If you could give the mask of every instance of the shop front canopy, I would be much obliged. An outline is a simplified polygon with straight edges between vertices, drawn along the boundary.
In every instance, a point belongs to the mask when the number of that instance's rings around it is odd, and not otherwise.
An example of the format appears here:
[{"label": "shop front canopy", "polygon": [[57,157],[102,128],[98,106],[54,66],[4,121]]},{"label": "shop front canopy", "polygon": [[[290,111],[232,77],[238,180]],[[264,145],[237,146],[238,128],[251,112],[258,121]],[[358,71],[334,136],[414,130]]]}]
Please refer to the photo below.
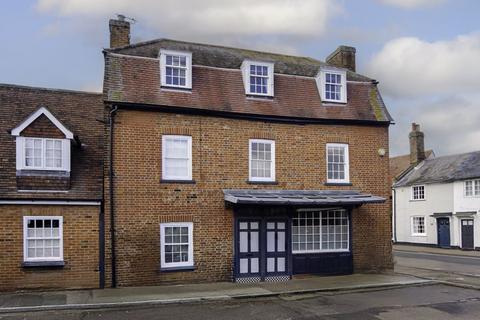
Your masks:
[{"label": "shop front canopy", "polygon": [[382,197],[351,190],[262,190],[240,189],[224,189],[224,200],[228,203],[240,205],[282,205],[305,206],[323,206],[334,205],[345,206],[350,205],[357,206],[370,203],[383,203],[387,200]]}]

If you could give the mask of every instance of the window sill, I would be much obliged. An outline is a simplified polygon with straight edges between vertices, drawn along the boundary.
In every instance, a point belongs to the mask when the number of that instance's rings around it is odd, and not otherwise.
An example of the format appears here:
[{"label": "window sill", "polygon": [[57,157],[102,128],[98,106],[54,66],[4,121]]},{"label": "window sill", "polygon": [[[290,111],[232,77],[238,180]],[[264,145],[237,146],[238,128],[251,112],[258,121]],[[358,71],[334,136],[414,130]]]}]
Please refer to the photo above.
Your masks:
[{"label": "window sill", "polygon": [[192,92],[192,88],[184,87],[178,87],[174,86],[162,85],[161,88],[161,90],[165,91],[178,92],[190,93]]},{"label": "window sill", "polygon": [[416,202],[425,201],[425,199],[415,199],[417,200],[412,199],[408,201],[412,202]]},{"label": "window sill", "polygon": [[20,265],[24,268],[62,268],[66,265],[64,261],[25,261]]},{"label": "window sill", "polygon": [[254,185],[252,184],[265,185],[278,185],[278,182],[276,181],[257,181],[247,180],[246,183],[249,184]]},{"label": "window sill", "polygon": [[168,272],[182,272],[195,271],[197,267],[193,266],[184,266],[182,267],[164,267],[160,268],[159,272],[163,273]]},{"label": "window sill", "polygon": [[349,182],[327,182],[323,184],[326,186],[353,186],[353,184]]},{"label": "window sill", "polygon": [[247,99],[256,100],[269,101],[273,101],[274,97],[271,95],[265,94],[261,94],[247,93],[246,95]]},{"label": "window sill", "polygon": [[425,234],[413,234],[410,236],[415,237],[427,237],[427,235]]},{"label": "window sill", "polygon": [[178,180],[166,179],[162,179],[161,178],[160,183],[167,184],[196,184],[196,181],[194,180]]}]

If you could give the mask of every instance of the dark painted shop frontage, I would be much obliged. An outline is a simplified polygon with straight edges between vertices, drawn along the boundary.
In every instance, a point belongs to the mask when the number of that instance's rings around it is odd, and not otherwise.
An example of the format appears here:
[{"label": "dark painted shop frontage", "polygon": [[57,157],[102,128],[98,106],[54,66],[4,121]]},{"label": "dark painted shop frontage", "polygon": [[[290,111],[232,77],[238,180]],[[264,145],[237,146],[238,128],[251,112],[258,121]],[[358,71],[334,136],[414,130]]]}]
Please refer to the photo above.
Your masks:
[{"label": "dark painted shop frontage", "polygon": [[234,256],[234,277],[236,282],[277,281],[289,280],[294,274],[316,274],[325,275],[348,274],[353,273],[353,258],[351,238],[352,231],[351,222],[352,209],[366,203],[383,203],[384,198],[352,191],[323,191],[316,190],[308,191],[286,190],[224,190],[226,206],[232,206],[234,214],[235,241]]}]

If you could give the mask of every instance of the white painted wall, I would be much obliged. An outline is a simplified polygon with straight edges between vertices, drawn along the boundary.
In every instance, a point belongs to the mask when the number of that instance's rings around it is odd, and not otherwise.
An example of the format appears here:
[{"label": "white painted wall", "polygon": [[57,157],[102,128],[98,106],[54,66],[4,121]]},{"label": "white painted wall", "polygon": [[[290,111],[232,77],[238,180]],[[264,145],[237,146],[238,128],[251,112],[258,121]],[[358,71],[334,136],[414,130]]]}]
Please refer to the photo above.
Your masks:
[{"label": "white painted wall", "polygon": [[[405,242],[437,245],[437,231],[436,218],[430,216],[436,213],[442,213],[449,212],[453,213],[450,219],[450,231],[451,245],[461,247],[461,220],[467,217],[461,213],[468,212],[476,212],[476,214],[470,216],[474,221],[474,247],[480,247],[480,197],[466,197],[464,193],[464,181],[455,181],[457,182],[438,184],[429,184],[425,185],[425,200],[419,201],[415,201],[411,200],[412,187],[407,187],[395,188],[394,196],[395,204],[394,213],[396,216],[396,240],[399,242]],[[424,216],[426,223],[426,236],[416,236],[412,235],[412,227],[411,222],[412,216]]]},{"label": "white painted wall", "polygon": [[[437,232],[436,219],[430,216],[436,213],[453,212],[453,195],[453,183],[445,184],[429,184],[425,185],[425,200],[411,200],[411,187],[406,187],[396,188],[395,194],[396,214],[396,234],[398,242],[404,242],[428,244],[437,244]],[[411,221],[413,216],[425,216],[426,236],[416,236],[412,235],[412,230]],[[452,228],[450,228],[451,235],[453,239]]]}]

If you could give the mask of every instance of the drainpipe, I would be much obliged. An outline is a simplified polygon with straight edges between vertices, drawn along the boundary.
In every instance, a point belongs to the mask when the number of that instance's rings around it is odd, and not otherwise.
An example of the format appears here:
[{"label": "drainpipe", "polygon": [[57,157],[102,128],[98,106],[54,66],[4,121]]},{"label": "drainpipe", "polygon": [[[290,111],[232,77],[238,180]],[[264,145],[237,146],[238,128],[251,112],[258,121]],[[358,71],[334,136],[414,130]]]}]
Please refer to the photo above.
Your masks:
[{"label": "drainpipe", "polygon": [[393,240],[395,244],[397,241],[397,235],[396,228],[397,224],[396,222],[397,218],[396,213],[396,189],[394,188],[392,188],[393,192],[393,203],[392,207],[393,223]]},{"label": "drainpipe", "polygon": [[114,185],[113,181],[114,177],[113,162],[113,146],[114,138],[113,140],[114,118],[116,111],[117,113],[118,107],[113,105],[110,114],[109,118],[110,140],[110,146],[109,169],[109,182],[110,214],[110,223],[111,245],[111,275],[112,287],[116,288],[117,284],[116,273],[116,263],[115,230],[114,200],[114,191],[113,189]]}]

